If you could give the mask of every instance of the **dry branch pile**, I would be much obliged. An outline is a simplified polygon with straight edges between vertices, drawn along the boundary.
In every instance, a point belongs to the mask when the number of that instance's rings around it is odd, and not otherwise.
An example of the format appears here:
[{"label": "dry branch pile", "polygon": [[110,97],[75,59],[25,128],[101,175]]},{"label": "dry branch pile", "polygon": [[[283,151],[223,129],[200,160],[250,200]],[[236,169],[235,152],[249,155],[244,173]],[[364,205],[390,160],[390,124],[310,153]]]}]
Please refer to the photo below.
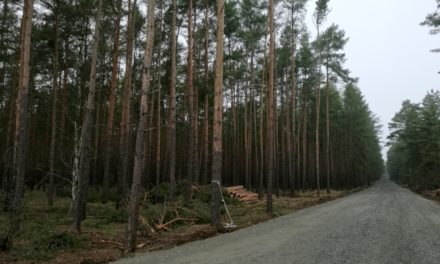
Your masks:
[{"label": "dry branch pile", "polygon": [[229,193],[231,197],[237,198],[239,200],[246,203],[256,203],[259,201],[258,196],[258,194],[256,193],[251,192],[245,189],[244,186],[235,186],[231,187],[228,187],[224,189]]}]

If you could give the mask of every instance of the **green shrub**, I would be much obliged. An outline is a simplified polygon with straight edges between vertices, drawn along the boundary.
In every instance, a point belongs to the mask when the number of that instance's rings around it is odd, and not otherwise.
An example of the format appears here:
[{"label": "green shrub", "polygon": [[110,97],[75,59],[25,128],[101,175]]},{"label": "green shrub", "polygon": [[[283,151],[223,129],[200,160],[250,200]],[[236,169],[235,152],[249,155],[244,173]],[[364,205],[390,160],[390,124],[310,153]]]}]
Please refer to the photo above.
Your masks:
[{"label": "green shrub", "polygon": [[77,238],[70,234],[66,232],[62,232],[64,233],[55,234],[51,236],[48,237],[42,241],[44,246],[48,248],[46,249],[53,250],[57,250],[74,248],[78,247],[81,243],[80,242]]},{"label": "green shrub", "polygon": [[128,216],[126,209],[116,209],[113,205],[109,204],[104,205],[99,203],[94,203],[96,204],[91,204],[88,208],[88,213],[89,217],[83,223],[88,227],[97,228],[101,229],[105,226],[112,224],[122,224],[127,222]]},{"label": "green shrub", "polygon": [[103,224],[120,223],[126,223],[128,218],[128,215],[126,211],[124,210],[120,210],[111,209],[103,211],[102,218],[102,222]]},{"label": "green shrub", "polygon": [[191,210],[190,209],[191,214],[189,214],[185,217],[192,219],[197,219],[196,223],[201,224],[211,223],[210,222],[210,203],[202,201],[203,200],[194,199],[193,202]]},{"label": "green shrub", "polygon": [[21,259],[32,260],[47,260],[52,258],[57,251],[82,247],[82,241],[71,234],[64,232],[51,234],[47,229],[43,228],[43,230],[39,231],[35,240],[31,244],[20,246],[16,246],[14,249],[14,253],[17,257]]},{"label": "green shrub", "polygon": [[149,193],[148,198],[151,203],[163,203],[169,200],[170,194],[170,185],[167,183],[161,183],[159,186],[155,187],[149,191]]}]

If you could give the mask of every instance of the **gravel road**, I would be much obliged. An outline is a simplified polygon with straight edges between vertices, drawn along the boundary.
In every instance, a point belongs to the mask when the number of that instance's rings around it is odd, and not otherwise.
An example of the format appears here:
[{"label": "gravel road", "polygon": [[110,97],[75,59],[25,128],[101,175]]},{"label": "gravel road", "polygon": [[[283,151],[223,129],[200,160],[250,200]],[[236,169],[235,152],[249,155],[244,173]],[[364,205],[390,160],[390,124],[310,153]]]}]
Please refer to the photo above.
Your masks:
[{"label": "gravel road", "polygon": [[119,264],[150,264],[168,263],[206,264],[235,263],[239,264],[262,263],[286,264],[313,263],[370,263],[374,264],[387,263],[440,263],[440,204],[427,200],[397,185],[386,179],[382,179],[372,187],[344,198],[310,208],[235,232],[222,235],[209,239],[188,244],[169,250],[139,255],[115,262]]}]

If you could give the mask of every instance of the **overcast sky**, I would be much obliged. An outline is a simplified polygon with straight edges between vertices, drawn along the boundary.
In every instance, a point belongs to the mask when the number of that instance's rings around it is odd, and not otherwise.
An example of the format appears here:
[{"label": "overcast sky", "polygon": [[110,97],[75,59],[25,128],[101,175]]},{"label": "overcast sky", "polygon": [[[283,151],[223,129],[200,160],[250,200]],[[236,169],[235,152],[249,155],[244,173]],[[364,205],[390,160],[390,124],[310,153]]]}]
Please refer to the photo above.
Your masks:
[{"label": "overcast sky", "polygon": [[[431,49],[440,47],[440,37],[429,35],[429,29],[420,25],[427,14],[433,12],[437,6],[434,0],[330,0],[331,13],[326,24],[335,23],[345,30],[347,35],[350,39],[345,49],[347,57],[346,67],[351,70],[353,76],[360,78],[359,85],[371,109],[380,119],[383,125],[383,137],[384,141],[388,133],[388,123],[400,107],[403,100],[408,99],[414,102],[420,102],[430,89],[439,90],[440,86],[440,75],[436,72],[440,71],[440,54],[430,53]],[[310,30],[314,30],[310,14],[307,18]],[[315,0],[309,2],[309,14],[313,11]]]}]

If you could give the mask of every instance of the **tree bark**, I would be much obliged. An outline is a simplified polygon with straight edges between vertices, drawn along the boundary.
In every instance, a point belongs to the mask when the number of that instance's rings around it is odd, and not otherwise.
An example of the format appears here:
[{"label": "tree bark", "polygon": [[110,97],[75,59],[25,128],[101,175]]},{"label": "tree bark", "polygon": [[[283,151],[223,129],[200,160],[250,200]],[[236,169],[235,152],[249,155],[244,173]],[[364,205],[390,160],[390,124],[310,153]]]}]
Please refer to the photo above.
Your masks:
[{"label": "tree bark", "polygon": [[190,127],[189,132],[189,141],[187,169],[187,177],[185,181],[185,188],[186,198],[188,199],[190,195],[191,191],[191,183],[199,180],[198,157],[198,142],[197,128],[198,124],[195,106],[195,98],[193,78],[193,62],[194,58],[193,31],[193,1],[189,0],[188,5],[188,45],[187,68],[187,76],[188,108],[188,114]]},{"label": "tree bark", "polygon": [[211,215],[211,224],[217,228],[221,228],[220,215],[221,199],[218,184],[221,184],[222,174],[222,146],[223,102],[223,65],[224,57],[223,53],[224,47],[224,19],[225,5],[224,0],[217,0],[217,27],[216,40],[217,44],[216,49],[215,76],[214,110],[213,129],[213,154],[212,177],[212,192]]},{"label": "tree bark", "polygon": [[269,65],[268,96],[268,114],[267,151],[267,199],[266,210],[269,214],[273,212],[272,199],[272,189],[274,173],[274,160],[275,130],[274,123],[275,121],[274,112],[274,59],[275,44],[274,27],[274,5],[273,0],[269,0],[269,31],[270,35],[269,46]]},{"label": "tree bark", "polygon": [[155,21],[155,0],[148,0],[147,27],[146,35],[147,35],[142,74],[142,89],[140,107],[140,114],[136,138],[135,153],[132,184],[129,205],[129,213],[126,237],[123,253],[124,256],[135,250],[136,242],[136,234],[138,225],[139,211],[142,189],[142,175],[145,159],[144,143],[145,141],[145,123],[147,122],[148,104],[147,95],[150,89],[151,68],[153,53]]}]

